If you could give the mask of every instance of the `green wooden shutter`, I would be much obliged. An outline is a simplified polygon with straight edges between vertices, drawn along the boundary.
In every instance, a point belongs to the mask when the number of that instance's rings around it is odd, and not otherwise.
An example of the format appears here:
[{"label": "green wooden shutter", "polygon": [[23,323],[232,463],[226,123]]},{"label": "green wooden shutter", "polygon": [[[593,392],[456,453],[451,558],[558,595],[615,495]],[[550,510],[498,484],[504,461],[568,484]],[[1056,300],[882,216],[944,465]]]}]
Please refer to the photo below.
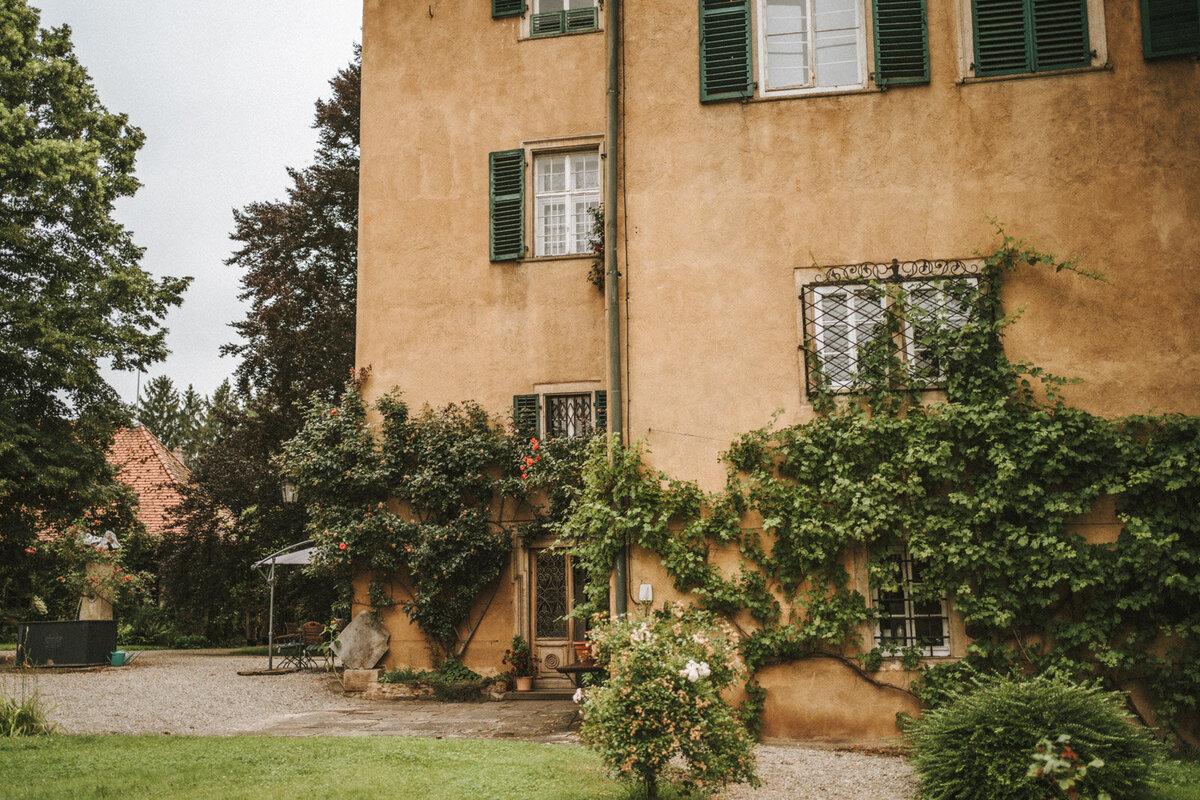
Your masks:
[{"label": "green wooden shutter", "polygon": [[595,421],[595,431],[602,432],[606,431],[608,425],[607,412],[607,392],[604,390],[598,390],[593,393],[593,406]]},{"label": "green wooden shutter", "polygon": [[1032,71],[1028,33],[1027,7],[1025,0],[973,0],[973,16],[975,41],[974,56],[975,74],[981,76],[1000,75]]},{"label": "green wooden shutter", "polygon": [[563,12],[565,21],[564,26],[567,33],[595,30],[598,26],[598,10],[596,6],[586,8],[570,9]]},{"label": "green wooden shutter", "polygon": [[501,18],[522,15],[526,10],[526,6],[524,0],[492,0],[492,14],[493,18]]},{"label": "green wooden shutter", "polygon": [[1033,70],[1040,71],[1086,67],[1091,64],[1091,51],[1088,32],[1086,0],[1031,0],[1033,31],[1032,35],[1034,59]]},{"label": "green wooden shutter", "polygon": [[525,395],[514,395],[513,400],[513,424],[516,431],[519,436],[530,438],[538,436],[539,394],[527,394]]},{"label": "green wooden shutter", "polygon": [[560,11],[552,11],[532,15],[530,19],[530,37],[558,35],[564,33],[564,13]]},{"label": "green wooden shutter", "polygon": [[490,246],[490,260],[495,261],[517,260],[524,256],[524,151],[519,149],[489,153]]},{"label": "green wooden shutter", "polygon": [[975,43],[975,71],[977,75],[985,76],[1086,67],[1092,63],[1087,23],[1086,0],[973,0],[973,16]]},{"label": "green wooden shutter", "polygon": [[1148,59],[1180,55],[1200,55],[1200,0],[1141,0],[1141,12],[1144,56]]},{"label": "green wooden shutter", "polygon": [[699,0],[700,22],[700,98],[702,102],[709,102],[752,97],[754,86],[751,73],[751,43],[750,0]]},{"label": "green wooden shutter", "polygon": [[893,84],[911,84],[928,83],[930,79],[926,0],[875,0],[873,21],[875,52],[875,83],[881,87]]}]

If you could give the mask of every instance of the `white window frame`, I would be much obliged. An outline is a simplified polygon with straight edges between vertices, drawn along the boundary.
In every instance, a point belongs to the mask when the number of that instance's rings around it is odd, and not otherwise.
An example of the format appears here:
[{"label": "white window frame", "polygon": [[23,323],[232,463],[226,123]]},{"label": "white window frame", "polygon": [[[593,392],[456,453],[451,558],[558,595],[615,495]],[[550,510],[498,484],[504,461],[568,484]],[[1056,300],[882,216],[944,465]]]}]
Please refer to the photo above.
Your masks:
[{"label": "white window frame", "polygon": [[[838,284],[818,285],[813,287],[814,299],[813,304],[816,308],[827,296],[843,293],[853,294],[864,289],[868,289],[868,283],[860,284]],[[823,364],[828,362],[824,355],[833,346],[828,340],[830,334],[827,326],[819,325],[817,320],[813,320],[813,340],[818,360]],[[848,338],[850,346],[848,356],[855,364],[855,373],[857,373],[857,350],[862,342],[858,342],[858,325],[851,324]],[[854,383],[850,381],[830,382],[829,386],[835,391],[849,389]],[[886,295],[881,292],[878,302],[881,314],[886,311]]]},{"label": "white window frame", "polygon": [[[587,239],[590,235],[592,220],[591,213],[584,214],[582,238],[579,229],[580,220],[573,210],[579,200],[594,200],[594,207],[602,203],[602,173],[599,147],[578,150],[534,152],[532,159],[533,245],[534,258],[556,258],[593,255],[587,249]],[[562,252],[549,252],[558,248],[547,248],[547,237],[544,231],[544,201],[551,198],[562,198],[564,207],[564,248]],[[575,177],[572,167],[573,160],[593,156],[596,162],[596,186],[581,189],[574,185]],[[542,166],[557,158],[564,158],[564,188],[560,190],[542,190]]]},{"label": "white window frame", "polygon": [[[865,338],[860,340],[860,325],[855,322],[861,318],[856,309],[847,317],[851,329],[846,338],[847,357],[854,367],[850,377],[838,379],[829,374],[827,367],[831,362],[830,353],[837,355],[829,328],[820,312],[821,303],[826,296],[841,294],[854,294],[871,288],[871,281],[824,283],[804,280],[798,273],[797,284],[803,307],[805,292],[812,291],[812,318],[808,319],[803,312],[799,314],[802,348],[811,347],[811,352],[822,364],[822,375],[828,389],[836,393],[846,392],[853,386],[858,374],[857,353]],[[887,311],[891,303],[889,287],[898,286],[911,296],[912,290],[924,284],[939,284],[950,281],[963,281],[978,288],[980,278],[973,274],[935,274],[899,280],[880,280],[876,290],[880,292],[878,308],[882,314]],[[900,329],[896,342],[897,353],[911,370],[919,364],[916,337],[907,325]],[[926,376],[935,384],[945,380],[945,375],[939,366],[939,372]],[[939,315],[939,319],[958,320],[960,325],[968,321],[966,314],[950,316]],[[813,374],[808,365],[801,363],[800,368],[807,378]],[[945,286],[938,286],[938,297],[945,298]],[[971,262],[972,266],[978,267],[979,263]],[[938,386],[929,386],[933,391]]]},{"label": "white window frame", "polygon": [[755,0],[754,7],[756,32],[754,53],[759,96],[765,98],[817,94],[837,93],[868,89],[868,17],[866,0],[854,0],[856,19],[856,36],[858,79],[855,83],[826,86],[816,86],[817,73],[814,20],[816,3],[821,0],[805,0],[807,14],[809,75],[814,84],[805,86],[785,86],[772,88],[769,80],[767,38],[767,6],[771,0]]},{"label": "white window frame", "polygon": [[1107,69],[1109,65],[1105,24],[1104,0],[1086,0],[1089,46],[1093,53],[1092,66],[1067,69],[1030,72],[995,76],[975,76],[972,66],[975,60],[974,47],[974,26],[972,0],[958,0],[959,77],[961,83],[985,82]]},{"label": "white window frame", "polygon": [[[940,307],[944,307],[946,303],[946,290],[945,286],[948,281],[961,281],[974,287],[978,288],[978,279],[974,277],[950,277],[910,282],[919,285],[911,287],[904,287],[910,309],[915,305],[913,288],[934,288],[936,292],[937,302]],[[905,357],[910,370],[915,369],[922,357],[918,350],[917,338],[912,331],[910,324],[906,324],[904,332]],[[953,329],[957,330],[967,323],[971,309],[962,309],[956,314],[935,314],[936,321],[951,323]],[[936,381],[942,381],[946,377],[943,366],[939,365],[938,371],[930,376]],[[906,322],[911,323],[911,316]]]},{"label": "white window frame", "polygon": [[[951,653],[949,600],[944,594],[939,600],[939,614],[916,613],[912,588],[916,585],[912,578],[913,557],[907,548],[899,548],[889,553],[889,558],[899,557],[901,566],[900,591],[903,597],[904,613],[900,617],[904,622],[905,640],[914,643],[905,645],[884,644],[881,620],[876,620],[874,632],[874,642],[878,648],[895,648],[896,652],[884,652],[885,657],[900,657],[905,647],[915,647],[921,650],[924,657],[949,657]],[[921,646],[917,642],[916,628],[917,620],[940,619],[942,629],[941,644]],[[878,609],[884,601],[877,587],[871,586],[872,605]]]}]

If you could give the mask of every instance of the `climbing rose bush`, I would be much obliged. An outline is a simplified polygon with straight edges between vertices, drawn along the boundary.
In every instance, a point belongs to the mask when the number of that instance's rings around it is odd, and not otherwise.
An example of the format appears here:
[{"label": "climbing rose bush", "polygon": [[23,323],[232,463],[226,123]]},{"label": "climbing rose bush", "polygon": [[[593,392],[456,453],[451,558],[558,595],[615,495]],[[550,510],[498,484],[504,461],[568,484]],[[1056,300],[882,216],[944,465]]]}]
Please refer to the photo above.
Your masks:
[{"label": "climbing rose bush", "polygon": [[739,781],[757,785],[752,738],[719,693],[735,681],[743,668],[729,635],[710,613],[670,605],[648,617],[631,616],[601,624],[591,634],[597,662],[608,670],[611,678],[601,686],[579,692],[583,715],[582,737],[618,776],[644,783],[647,797],[656,797],[659,780],[673,757],[680,756],[686,769],[685,783],[708,789]]}]

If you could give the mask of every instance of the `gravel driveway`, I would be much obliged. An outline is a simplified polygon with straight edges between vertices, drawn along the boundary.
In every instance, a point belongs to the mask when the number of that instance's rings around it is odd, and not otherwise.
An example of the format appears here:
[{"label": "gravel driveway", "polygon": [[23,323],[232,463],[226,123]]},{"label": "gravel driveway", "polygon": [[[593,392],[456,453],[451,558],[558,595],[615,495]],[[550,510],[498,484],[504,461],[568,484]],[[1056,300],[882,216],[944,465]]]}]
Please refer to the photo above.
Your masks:
[{"label": "gravel driveway", "polygon": [[[261,734],[299,736],[330,735],[393,735],[522,739],[547,742],[578,742],[572,729],[575,705],[564,701],[534,701],[452,704],[411,701],[373,701],[343,696],[339,682],[332,675],[310,672],[263,676],[238,676],[237,671],[265,668],[265,656],[229,656],[222,651],[148,651],[124,667],[81,670],[41,670],[34,673],[0,672],[0,692],[19,695],[35,688],[51,710],[50,716],[67,732],[196,735]],[[822,748],[773,744],[758,746],[759,772],[765,784],[760,788],[732,787],[722,800],[912,800],[916,791],[911,769],[902,759]]]}]

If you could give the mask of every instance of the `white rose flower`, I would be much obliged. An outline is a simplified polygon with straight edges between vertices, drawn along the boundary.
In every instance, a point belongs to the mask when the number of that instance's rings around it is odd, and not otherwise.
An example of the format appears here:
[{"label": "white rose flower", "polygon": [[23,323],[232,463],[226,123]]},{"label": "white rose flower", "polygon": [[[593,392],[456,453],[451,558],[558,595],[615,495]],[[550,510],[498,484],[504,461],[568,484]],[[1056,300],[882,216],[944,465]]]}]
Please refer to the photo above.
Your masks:
[{"label": "white rose flower", "polygon": [[584,698],[584,693],[582,688],[578,688],[574,694],[572,699],[576,704],[580,704]]}]

